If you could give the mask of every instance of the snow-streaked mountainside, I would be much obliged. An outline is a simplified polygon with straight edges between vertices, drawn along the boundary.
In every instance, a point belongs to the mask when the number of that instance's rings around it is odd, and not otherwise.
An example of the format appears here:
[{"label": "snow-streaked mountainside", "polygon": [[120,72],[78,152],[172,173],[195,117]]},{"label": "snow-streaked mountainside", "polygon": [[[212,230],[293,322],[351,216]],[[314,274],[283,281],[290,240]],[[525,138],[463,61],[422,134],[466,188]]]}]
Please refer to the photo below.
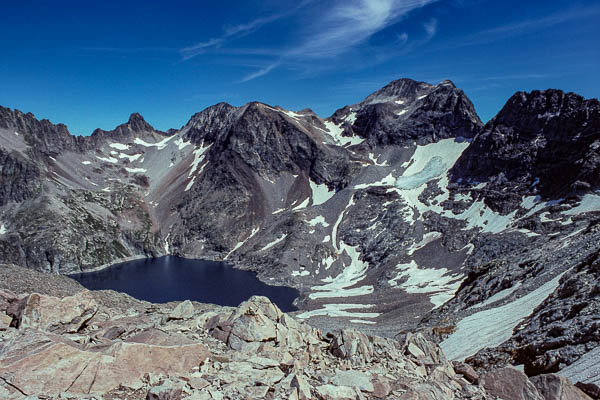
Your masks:
[{"label": "snow-streaked mountainside", "polygon": [[[600,209],[600,103],[556,90],[514,94],[497,116],[483,126],[468,97],[449,80],[436,85],[401,78],[353,105],[343,107],[324,120],[310,110],[292,111],[256,102],[236,107],[221,102],[196,114],[180,129],[159,133],[137,113],[113,131],[96,130],[90,137],[72,137],[66,128],[15,110],[0,107],[0,261],[49,272],[66,273],[87,271],[125,259],[169,254],[228,261],[240,268],[255,270],[266,283],[294,286],[301,290],[298,317],[322,327],[346,325],[390,335],[418,324],[439,336],[448,352],[459,358],[473,356],[483,365],[501,357],[540,370],[560,369],[599,344],[600,308],[595,290],[588,290],[585,305],[563,316],[566,327],[583,312],[585,323],[595,323],[595,333],[582,339],[567,330],[547,334],[563,341],[544,352],[520,359],[515,348],[526,349],[529,340],[517,337],[527,324],[537,324],[530,337],[545,335],[545,325],[534,320],[557,304],[550,302],[574,270],[599,247],[597,221]],[[564,294],[565,302],[580,303],[577,289]],[[593,269],[578,275],[585,283]],[[548,353],[565,348],[561,356]]]}]

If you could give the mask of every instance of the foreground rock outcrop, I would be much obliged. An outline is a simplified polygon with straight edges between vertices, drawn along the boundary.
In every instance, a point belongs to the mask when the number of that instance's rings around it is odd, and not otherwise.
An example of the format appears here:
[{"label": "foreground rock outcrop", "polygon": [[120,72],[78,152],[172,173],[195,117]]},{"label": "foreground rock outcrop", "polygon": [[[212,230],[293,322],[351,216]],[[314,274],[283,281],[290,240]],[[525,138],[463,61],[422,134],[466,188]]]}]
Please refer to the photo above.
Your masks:
[{"label": "foreground rock outcrop", "polygon": [[17,294],[2,288],[0,295],[0,398],[15,399],[33,398],[48,399],[302,399],[513,399],[514,390],[519,390],[523,399],[587,399],[585,394],[565,379],[548,375],[529,380],[524,374],[512,369],[500,370],[483,376],[479,386],[477,374],[466,366],[448,361],[439,347],[419,334],[407,334],[396,340],[365,335],[352,329],[325,333],[298,321],[281,311],[265,297],[255,296],[234,309],[188,302],[161,305],[136,301],[114,292],[92,292],[84,290],[62,298],[39,294]]}]

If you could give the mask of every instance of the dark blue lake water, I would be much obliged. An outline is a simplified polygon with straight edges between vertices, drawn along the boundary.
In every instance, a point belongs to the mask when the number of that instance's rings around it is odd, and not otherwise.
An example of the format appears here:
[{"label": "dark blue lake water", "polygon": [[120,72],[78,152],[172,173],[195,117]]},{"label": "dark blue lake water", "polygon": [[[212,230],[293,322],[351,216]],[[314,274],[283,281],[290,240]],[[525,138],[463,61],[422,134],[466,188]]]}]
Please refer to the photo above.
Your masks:
[{"label": "dark blue lake water", "polygon": [[226,263],[182,258],[173,256],[167,256],[158,258],[137,260],[121,263],[96,272],[69,275],[88,289],[95,290],[109,289],[126,293],[138,299],[158,303],[173,301],[189,300],[226,306],[236,306],[254,295],[265,295],[285,312],[298,310],[292,303],[299,293],[295,288],[271,286],[259,281],[254,273],[235,269]]}]

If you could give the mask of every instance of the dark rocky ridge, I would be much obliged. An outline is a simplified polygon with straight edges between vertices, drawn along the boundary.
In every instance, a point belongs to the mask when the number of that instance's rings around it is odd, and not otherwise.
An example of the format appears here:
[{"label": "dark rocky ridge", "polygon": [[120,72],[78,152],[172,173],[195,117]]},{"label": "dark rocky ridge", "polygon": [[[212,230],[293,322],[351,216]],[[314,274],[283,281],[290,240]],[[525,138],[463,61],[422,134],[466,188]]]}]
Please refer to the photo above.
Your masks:
[{"label": "dark rocky ridge", "polygon": [[497,190],[511,187],[511,191],[526,191],[535,187],[544,199],[555,199],[584,193],[600,188],[600,102],[596,99],[586,99],[576,94],[550,89],[545,91],[519,92],[513,95],[499,113],[487,123],[451,171],[453,182],[462,179],[463,185],[472,182],[489,182]]},{"label": "dark rocky ridge", "polygon": [[471,102],[461,89],[456,88],[451,81],[445,81],[436,86],[423,82],[418,82],[408,79],[402,79],[392,82],[369,96],[360,103],[336,111],[331,118],[338,123],[351,112],[356,112],[356,121],[348,127],[353,133],[366,138],[370,145],[408,145],[413,143],[424,144],[447,138],[456,137],[472,138],[481,130],[482,124]]}]

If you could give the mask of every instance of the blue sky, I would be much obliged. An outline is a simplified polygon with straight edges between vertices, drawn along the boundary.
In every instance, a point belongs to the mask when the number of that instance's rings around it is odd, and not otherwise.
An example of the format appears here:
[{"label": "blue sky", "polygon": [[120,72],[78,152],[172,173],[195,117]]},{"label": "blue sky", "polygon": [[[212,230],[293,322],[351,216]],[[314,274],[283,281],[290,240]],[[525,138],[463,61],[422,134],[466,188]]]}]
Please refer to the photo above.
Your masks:
[{"label": "blue sky", "polygon": [[345,105],[356,103],[391,80],[405,77],[436,83],[450,78],[469,95],[484,122],[493,117],[514,91],[553,88],[576,92],[586,97],[599,97],[600,89],[600,1],[385,0],[283,0],[206,2],[202,1],[34,1],[2,4],[0,54],[0,105],[35,113],[36,117],[67,124],[73,134],[89,134],[95,128],[111,129],[127,120],[129,113],[139,112],[158,129],[180,128],[192,114],[223,100],[237,106],[255,100],[294,110],[310,107],[323,118]]}]

